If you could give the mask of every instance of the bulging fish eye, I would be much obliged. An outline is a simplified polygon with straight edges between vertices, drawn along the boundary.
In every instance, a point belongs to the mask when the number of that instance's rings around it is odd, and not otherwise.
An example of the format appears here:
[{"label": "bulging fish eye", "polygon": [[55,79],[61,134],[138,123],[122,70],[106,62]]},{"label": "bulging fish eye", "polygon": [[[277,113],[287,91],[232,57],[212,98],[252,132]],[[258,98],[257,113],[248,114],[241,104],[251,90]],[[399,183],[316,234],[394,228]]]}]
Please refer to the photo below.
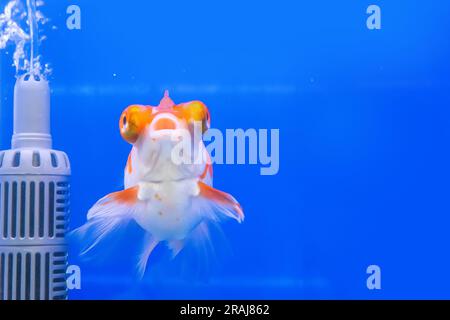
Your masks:
[{"label": "bulging fish eye", "polygon": [[185,103],[173,107],[180,110],[184,118],[188,123],[201,122],[202,128],[203,133],[210,128],[210,115],[208,109],[205,104],[200,101],[193,101]]},{"label": "bulging fish eye", "polygon": [[151,120],[152,111],[150,107],[139,105],[131,105],[123,111],[119,121],[119,126],[121,135],[123,139],[132,144],[136,142],[139,136]]}]

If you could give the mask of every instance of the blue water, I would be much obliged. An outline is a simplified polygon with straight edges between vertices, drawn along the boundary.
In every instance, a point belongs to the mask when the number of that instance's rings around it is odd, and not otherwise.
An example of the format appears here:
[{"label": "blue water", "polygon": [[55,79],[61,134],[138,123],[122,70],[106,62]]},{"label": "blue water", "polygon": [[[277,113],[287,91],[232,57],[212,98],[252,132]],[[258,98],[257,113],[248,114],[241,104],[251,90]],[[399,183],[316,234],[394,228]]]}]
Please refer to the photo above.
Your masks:
[{"label": "blue water", "polygon": [[[213,128],[280,128],[280,172],[273,176],[261,176],[258,165],[215,165],[215,187],[233,194],[245,208],[246,220],[241,226],[230,222],[224,229],[233,251],[210,280],[178,282],[169,277],[131,286],[123,278],[83,269],[82,289],[70,291],[70,298],[267,298],[273,299],[346,298],[358,299],[407,298],[450,298],[450,258],[448,249],[450,220],[450,151],[450,3],[446,1],[236,1],[129,1],[48,0],[43,10],[58,29],[45,32],[48,38],[41,49],[45,61],[52,63],[52,128],[54,147],[68,153],[73,168],[71,201],[72,227],[81,225],[90,206],[100,197],[121,187],[123,169],[130,146],[120,138],[117,123],[121,111],[131,103],[157,104],[166,88],[176,102],[200,99],[210,107]],[[1,148],[8,148],[12,129],[12,94],[14,69],[9,67],[10,57],[2,55],[1,88]],[[367,30],[365,9],[374,2],[382,8],[382,30]],[[66,9],[69,4],[79,4],[82,15],[82,29],[70,31],[65,27]],[[382,289],[370,291],[366,286],[366,267],[372,264],[380,265],[382,273]],[[73,255],[70,263],[79,263]]]}]

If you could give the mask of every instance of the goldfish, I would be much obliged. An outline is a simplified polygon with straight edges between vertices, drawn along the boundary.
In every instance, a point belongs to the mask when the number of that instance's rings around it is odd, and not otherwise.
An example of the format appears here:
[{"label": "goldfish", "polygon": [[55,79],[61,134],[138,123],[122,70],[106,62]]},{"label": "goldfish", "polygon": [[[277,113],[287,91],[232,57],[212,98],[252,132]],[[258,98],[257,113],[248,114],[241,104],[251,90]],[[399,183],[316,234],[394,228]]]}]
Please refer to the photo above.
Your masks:
[{"label": "goldfish", "polygon": [[[192,101],[175,105],[166,90],[158,106],[140,105],[130,105],[122,113],[119,120],[119,127],[122,138],[132,145],[124,171],[124,189],[109,194],[97,201],[87,213],[87,222],[74,231],[84,244],[82,255],[90,251],[131,221],[135,221],[145,234],[144,244],[140,250],[136,268],[141,277],[145,272],[149,258],[156,247],[161,244],[166,244],[174,258],[185,247],[187,240],[193,237],[208,239],[208,227],[209,223],[218,224],[229,218],[240,223],[244,220],[244,214],[241,206],[233,196],[217,189],[212,186],[213,172],[210,158],[201,136],[210,126],[210,113],[205,104],[200,101]],[[188,159],[197,161],[174,161],[174,149],[182,143],[182,139],[191,141],[190,147],[180,147],[178,152],[187,154],[196,149]],[[200,127],[201,135],[194,135],[196,124]]]}]

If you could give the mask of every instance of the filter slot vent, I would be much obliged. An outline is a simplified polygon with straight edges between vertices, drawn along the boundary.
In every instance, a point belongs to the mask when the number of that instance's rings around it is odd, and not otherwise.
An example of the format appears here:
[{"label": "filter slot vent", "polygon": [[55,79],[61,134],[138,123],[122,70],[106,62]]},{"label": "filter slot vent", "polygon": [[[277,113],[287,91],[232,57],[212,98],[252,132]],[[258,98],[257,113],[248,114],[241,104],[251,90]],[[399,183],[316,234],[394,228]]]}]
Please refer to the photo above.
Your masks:
[{"label": "filter slot vent", "polygon": [[20,237],[23,238],[25,237],[26,214],[26,184],[23,180],[20,185],[20,212]]},{"label": "filter slot vent", "polygon": [[35,203],[35,183],[33,180],[30,184],[30,193],[29,200],[30,198],[29,211],[29,234],[32,239],[35,235]]},{"label": "filter slot vent", "polygon": [[55,223],[54,219],[55,195],[55,183],[50,181],[49,186],[49,190],[48,207],[49,227],[49,237],[53,237],[54,235],[54,227]]},{"label": "filter slot vent", "polygon": [[28,300],[30,299],[31,295],[31,255],[32,254],[28,253],[26,255],[26,262],[25,289],[25,299]]},{"label": "filter slot vent", "polygon": [[8,300],[12,300],[12,296],[13,280],[13,255],[14,254],[10,253],[8,255],[8,265],[7,269],[8,281],[7,294],[8,292]]},{"label": "filter slot vent", "polygon": [[38,151],[34,151],[32,157],[32,166],[35,167],[40,167],[41,163],[40,154]]},{"label": "filter slot vent", "polygon": [[1,202],[2,202],[3,208],[3,237],[6,238],[8,237],[8,233],[9,227],[8,229],[9,219],[9,182],[5,182],[4,184],[3,191],[3,198]]},{"label": "filter slot vent", "polygon": [[35,299],[39,300],[40,299],[41,283],[41,254],[39,253],[38,252],[35,256],[35,268],[34,272],[35,276],[35,290],[34,295]]},{"label": "filter slot vent", "polygon": [[16,152],[14,155],[12,165],[12,167],[18,167],[20,166],[20,162],[21,154],[20,152]]},{"label": "filter slot vent", "polygon": [[22,254],[20,253],[19,252],[16,256],[16,278],[15,276],[16,282],[16,299],[19,300],[21,299],[21,289],[22,271]]},{"label": "filter slot vent", "polygon": [[58,161],[57,157],[55,153],[51,153],[51,161],[52,165],[54,168],[58,167]]},{"label": "filter slot vent", "polygon": [[11,236],[12,238],[16,238],[17,222],[17,182],[13,182],[12,185],[12,192],[11,211]]},{"label": "filter slot vent", "polygon": [[44,222],[45,216],[45,186],[44,182],[40,182],[39,185],[39,202],[38,200],[39,206],[39,237],[44,237],[44,232],[45,220]]}]

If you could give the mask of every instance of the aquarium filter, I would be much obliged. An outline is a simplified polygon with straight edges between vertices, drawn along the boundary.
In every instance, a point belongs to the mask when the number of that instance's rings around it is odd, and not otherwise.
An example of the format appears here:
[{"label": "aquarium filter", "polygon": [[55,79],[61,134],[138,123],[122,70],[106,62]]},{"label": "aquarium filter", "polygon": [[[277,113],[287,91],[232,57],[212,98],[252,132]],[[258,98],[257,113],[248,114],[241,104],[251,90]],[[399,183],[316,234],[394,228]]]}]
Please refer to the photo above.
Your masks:
[{"label": "aquarium filter", "polygon": [[44,299],[67,299],[66,279],[67,249],[65,241],[69,211],[69,186],[70,166],[68,158],[64,152],[52,150],[52,138],[50,132],[50,90],[47,80],[41,76],[26,74],[17,79],[14,90],[14,128],[11,150],[0,151],[0,300],[25,299],[37,300]]}]

